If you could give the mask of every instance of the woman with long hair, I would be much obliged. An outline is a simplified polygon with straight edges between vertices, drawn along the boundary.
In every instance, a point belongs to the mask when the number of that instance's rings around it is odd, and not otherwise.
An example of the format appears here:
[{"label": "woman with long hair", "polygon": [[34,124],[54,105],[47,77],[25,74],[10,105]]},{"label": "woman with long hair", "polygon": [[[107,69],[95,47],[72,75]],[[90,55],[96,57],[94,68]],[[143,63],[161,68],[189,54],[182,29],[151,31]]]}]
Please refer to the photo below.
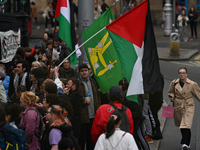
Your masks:
[{"label": "woman with long hair", "polygon": [[182,143],[182,149],[186,150],[190,147],[191,131],[195,107],[193,96],[198,100],[200,101],[200,89],[196,82],[194,82],[187,78],[187,69],[186,67],[182,67],[178,70],[178,74],[179,78],[172,81],[169,87],[169,91],[168,94],[171,101],[173,102],[174,106],[174,118],[175,126],[179,127],[182,135],[181,145]]},{"label": "woman with long hair", "polygon": [[193,40],[193,28],[194,30],[194,31],[196,39],[198,39],[197,34],[197,23],[198,15],[194,7],[195,6],[192,6],[189,11],[189,16],[190,24],[191,32],[191,36],[190,40]]},{"label": "woman with long hair", "polygon": [[39,134],[40,117],[37,112],[35,107],[33,105],[40,99],[34,93],[30,91],[26,91],[21,94],[20,101],[20,106],[22,106],[25,110],[22,114],[21,119],[20,126],[25,130],[27,143],[27,150],[35,150],[40,149]]},{"label": "woman with long hair", "polygon": [[184,9],[180,12],[182,13],[178,16],[179,26],[179,36],[180,40],[182,37],[184,41],[187,42],[188,38],[187,37],[187,21],[189,21],[188,16],[187,18],[186,13]]},{"label": "woman with long hair", "polygon": [[95,150],[108,150],[106,149],[113,150],[138,150],[138,148],[133,137],[130,133],[122,131],[119,127],[120,127],[121,122],[122,122],[120,113],[118,111],[114,111],[110,116],[109,120],[106,126],[106,132],[100,135],[97,142],[95,146]]}]

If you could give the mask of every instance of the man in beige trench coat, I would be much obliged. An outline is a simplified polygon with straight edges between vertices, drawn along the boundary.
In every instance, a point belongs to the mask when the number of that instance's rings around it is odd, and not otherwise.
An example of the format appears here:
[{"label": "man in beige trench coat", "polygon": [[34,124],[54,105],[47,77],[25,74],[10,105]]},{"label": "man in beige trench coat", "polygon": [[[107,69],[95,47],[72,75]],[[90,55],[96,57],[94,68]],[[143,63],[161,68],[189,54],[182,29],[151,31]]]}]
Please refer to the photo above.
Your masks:
[{"label": "man in beige trench coat", "polygon": [[200,89],[196,82],[194,82],[187,78],[187,71],[186,67],[181,67],[178,71],[179,78],[177,79],[172,81],[169,87],[169,91],[168,93],[171,101],[174,102],[174,119],[175,125],[179,127],[181,131],[182,137],[181,143],[182,145],[182,149],[185,150],[186,150],[191,147],[190,146],[191,132],[191,128],[193,120],[194,112],[195,108],[195,104],[193,98],[193,96],[198,100],[200,101]]}]

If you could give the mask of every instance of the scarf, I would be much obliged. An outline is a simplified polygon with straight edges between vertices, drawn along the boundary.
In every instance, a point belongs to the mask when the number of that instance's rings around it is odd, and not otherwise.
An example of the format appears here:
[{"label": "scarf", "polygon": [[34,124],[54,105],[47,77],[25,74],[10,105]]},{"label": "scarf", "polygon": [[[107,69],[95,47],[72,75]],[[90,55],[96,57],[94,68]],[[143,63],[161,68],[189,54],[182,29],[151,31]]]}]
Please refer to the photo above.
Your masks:
[{"label": "scarf", "polygon": [[18,85],[19,81],[19,76],[16,72],[14,79],[14,82],[13,80],[15,91],[16,91],[18,86],[19,86],[20,85],[24,85],[26,88],[26,82],[27,72],[25,72],[23,76],[20,84]]}]

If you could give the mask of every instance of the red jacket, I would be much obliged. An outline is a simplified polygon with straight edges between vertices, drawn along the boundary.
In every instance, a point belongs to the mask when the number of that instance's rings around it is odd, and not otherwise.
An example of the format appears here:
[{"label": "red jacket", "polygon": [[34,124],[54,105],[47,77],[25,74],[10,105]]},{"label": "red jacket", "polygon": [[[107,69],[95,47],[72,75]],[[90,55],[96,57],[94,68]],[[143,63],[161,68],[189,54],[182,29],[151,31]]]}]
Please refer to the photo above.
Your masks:
[{"label": "red jacket", "polygon": [[[107,104],[103,104],[105,105],[101,105],[96,112],[95,119],[94,117],[93,125],[91,131],[91,137],[94,143],[96,143],[97,140],[100,135],[105,131],[108,120],[109,119],[112,112],[114,112],[114,110],[111,105]],[[132,114],[129,108],[127,108],[126,113],[128,117],[130,125],[130,132],[133,136],[133,123]],[[119,108],[123,107],[122,106],[122,104],[116,101],[112,103],[117,106]]]}]

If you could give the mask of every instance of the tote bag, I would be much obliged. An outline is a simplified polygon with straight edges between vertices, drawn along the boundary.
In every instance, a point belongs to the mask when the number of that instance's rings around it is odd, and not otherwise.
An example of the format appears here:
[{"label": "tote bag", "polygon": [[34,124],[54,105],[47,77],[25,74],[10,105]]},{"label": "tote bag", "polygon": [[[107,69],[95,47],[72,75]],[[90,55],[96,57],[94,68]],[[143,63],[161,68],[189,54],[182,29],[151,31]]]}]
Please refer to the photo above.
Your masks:
[{"label": "tote bag", "polygon": [[171,118],[172,119],[174,115],[174,107],[170,106],[163,106],[162,117],[167,118]]}]

